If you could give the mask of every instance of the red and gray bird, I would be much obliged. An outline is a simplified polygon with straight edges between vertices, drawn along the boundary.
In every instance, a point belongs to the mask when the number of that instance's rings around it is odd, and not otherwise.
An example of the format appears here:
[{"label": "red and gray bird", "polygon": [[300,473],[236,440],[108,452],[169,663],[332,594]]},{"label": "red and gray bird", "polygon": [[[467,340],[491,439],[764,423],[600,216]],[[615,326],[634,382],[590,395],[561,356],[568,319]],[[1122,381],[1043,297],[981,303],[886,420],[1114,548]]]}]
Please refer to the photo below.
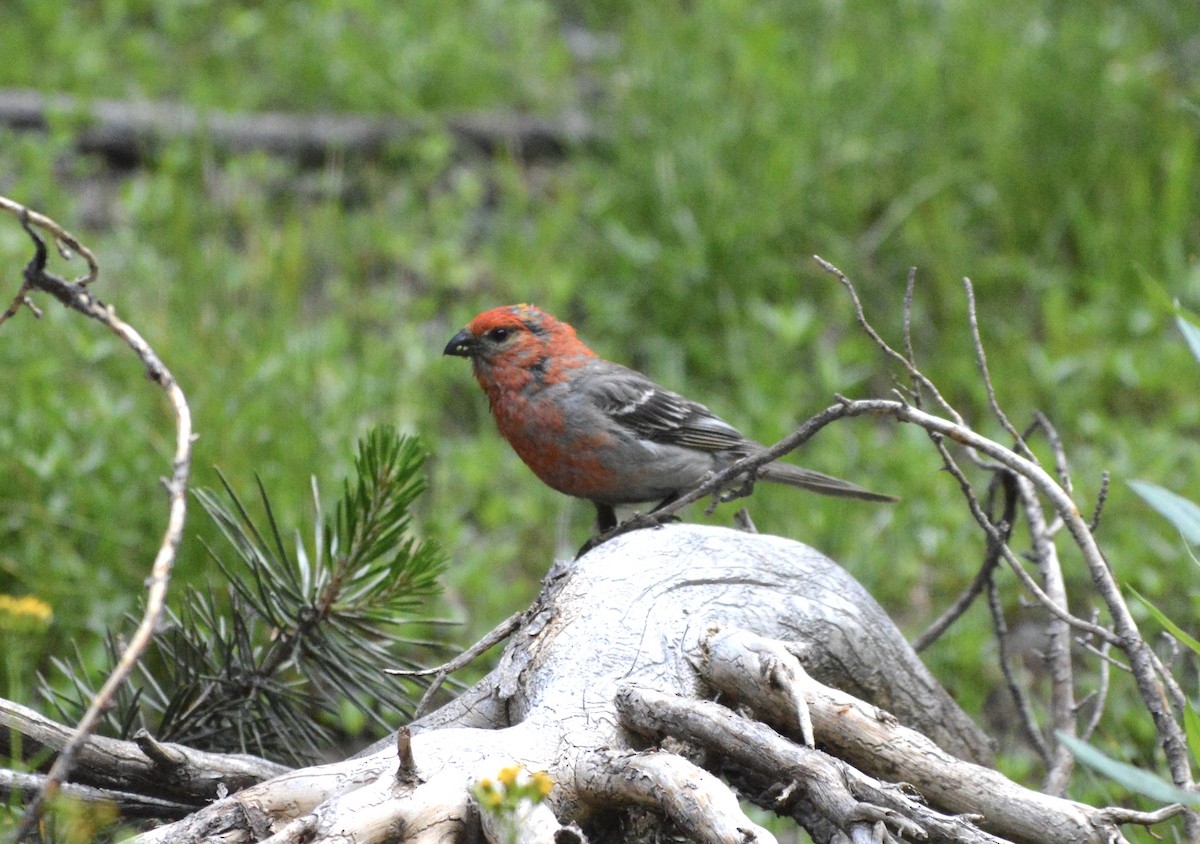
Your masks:
[{"label": "red and gray bird", "polygon": [[[666,389],[639,372],[601,358],[579,340],[573,327],[528,304],[499,307],[479,314],[447,343],[443,354],[470,358],[475,378],[486,393],[499,430],[521,458],[545,484],[565,494],[593,502],[601,532],[616,526],[615,506],[648,502],[663,506],[700,485],[708,475],[750,455],[763,452],[765,446],[748,438],[702,405]],[[897,500],[821,473],[776,460],[758,469],[758,477],[829,495],[878,502]]]}]

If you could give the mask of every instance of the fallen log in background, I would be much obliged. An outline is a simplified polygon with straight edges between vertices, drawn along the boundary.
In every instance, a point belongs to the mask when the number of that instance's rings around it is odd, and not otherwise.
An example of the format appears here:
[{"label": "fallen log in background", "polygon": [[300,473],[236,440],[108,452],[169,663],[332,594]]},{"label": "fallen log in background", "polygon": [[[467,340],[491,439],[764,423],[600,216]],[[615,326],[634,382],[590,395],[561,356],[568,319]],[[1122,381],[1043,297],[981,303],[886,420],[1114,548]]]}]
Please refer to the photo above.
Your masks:
[{"label": "fallen log in background", "polygon": [[88,99],[36,91],[0,89],[0,125],[19,130],[47,130],[55,115],[69,115],[81,121],[76,143],[80,152],[100,154],[119,166],[134,166],[168,141],[182,137],[205,137],[217,151],[239,153],[258,151],[294,158],[309,166],[322,163],[335,155],[378,156],[390,145],[436,127],[446,129],[464,151],[490,155],[503,152],[526,161],[561,157],[573,148],[593,146],[602,138],[585,115],[574,111],[555,118],[513,113],[480,113],[446,117],[441,127],[385,115],[339,114],[234,113],[170,103]]}]

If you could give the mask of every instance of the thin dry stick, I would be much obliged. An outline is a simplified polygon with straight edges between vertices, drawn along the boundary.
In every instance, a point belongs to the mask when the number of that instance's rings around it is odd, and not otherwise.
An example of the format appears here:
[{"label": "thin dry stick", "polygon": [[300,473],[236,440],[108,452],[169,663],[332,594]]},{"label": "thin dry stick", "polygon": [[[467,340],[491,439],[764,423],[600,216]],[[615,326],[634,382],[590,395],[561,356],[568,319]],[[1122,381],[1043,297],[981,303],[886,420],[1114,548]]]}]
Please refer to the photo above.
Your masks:
[{"label": "thin dry stick", "polygon": [[405,677],[435,676],[420,700],[413,715],[414,719],[419,718],[425,713],[434,696],[451,674],[467,666],[497,644],[507,639],[518,628],[526,613],[518,611],[503,621],[472,646],[445,664],[431,668],[421,669],[384,669],[384,673]]},{"label": "thin dry stick", "polygon": [[[648,514],[636,514],[610,530],[593,538],[580,549],[577,557],[618,535],[635,530],[660,526],[685,506],[729,487],[741,479],[756,472],[759,467],[794,450],[832,422],[844,418],[872,415],[888,415],[899,421],[914,424],[930,432],[944,462],[951,466],[955,463],[941,440],[946,437],[987,455],[1018,474],[1035,475],[1038,488],[1048,485],[1062,492],[1041,467],[1024,459],[1006,447],[986,438],[967,427],[922,411],[902,401],[877,399],[851,400],[838,396],[839,402],[813,416],[794,432],[762,452],[738,461],[712,476],[698,487],[671,503]],[[1119,645],[1119,637],[1112,631],[1069,614],[1049,598],[1023,567],[1006,543],[1001,543],[1001,552],[1024,586],[1051,612],[1077,629]],[[990,536],[994,535],[994,528],[975,500],[972,514]]]},{"label": "thin dry stick", "polygon": [[[816,262],[827,272],[834,276],[842,285],[851,299],[858,324],[875,343],[885,355],[900,363],[905,369],[914,385],[912,392],[916,395],[923,389],[929,392],[934,398],[936,402],[955,423],[965,428],[966,424],[962,416],[942,395],[931,380],[917,367],[911,351],[907,357],[894,349],[882,337],[867,318],[856,289],[850,280],[836,267],[818,256],[814,255]],[[983,460],[972,450],[968,447],[967,454],[974,463],[986,471],[997,471],[998,467]],[[910,270],[910,277],[916,276]]]},{"label": "thin dry stick", "polygon": [[[1053,766],[1053,754],[1043,737],[1027,695],[1013,673],[1008,631],[992,571],[1005,550],[1015,520],[1019,478],[1006,471],[993,477],[993,484],[989,491],[989,512],[984,514],[990,527],[985,564],[970,587],[956,603],[966,606],[974,596],[972,590],[986,587],[989,607],[997,640],[999,665],[1018,713],[1020,722],[1029,740],[1048,769]],[[968,480],[939,442],[946,468],[957,481],[972,510],[984,513]],[[1004,515],[997,521],[991,514],[996,479],[1002,479],[1004,494]],[[947,618],[951,621],[958,616],[946,612],[919,640],[919,644],[930,634],[939,635],[944,628],[940,623]]]},{"label": "thin dry stick", "polygon": [[[1056,429],[1047,417],[1040,411],[1033,411],[1033,421],[1022,434],[1023,440],[1027,442],[1037,430],[1042,430],[1051,448],[1054,461],[1055,472],[1060,484],[1069,495],[1073,496],[1074,492],[1064,447]],[[1055,536],[1064,526],[1062,519],[1056,514],[1045,528],[1045,536],[1047,540]]]},{"label": "thin dry stick", "polygon": [[1087,632],[1113,644],[1119,644],[1118,638],[1114,632],[1095,623],[1073,616],[1049,596],[1045,592],[1025,569],[1000,532],[983,511],[971,490],[969,482],[947,449],[941,436],[931,435],[947,470],[957,480],[967,500],[968,507],[976,521],[980,525],[1027,590],[1052,614],[1073,627]]},{"label": "thin dry stick", "polygon": [[1176,803],[1168,805],[1154,811],[1146,812],[1119,807],[1110,807],[1098,810],[1099,816],[1104,819],[1118,825],[1137,824],[1149,827],[1170,819],[1182,814],[1187,809],[1181,804]]},{"label": "thin dry stick", "polygon": [[[906,359],[912,367],[916,369],[916,360],[912,335],[912,316],[915,290],[916,266],[910,267],[906,282],[903,310],[903,341]],[[915,406],[922,407],[921,383],[912,378],[912,384],[911,392]]]},{"label": "thin dry stick", "polygon": [[[1079,647],[1095,656],[1100,660],[1106,663],[1120,671],[1131,674],[1132,672],[1128,665],[1115,658],[1108,652],[1110,648],[1110,644],[1106,642],[1102,642],[1102,647],[1095,646],[1087,637],[1076,637],[1076,643]],[[1093,611],[1093,619],[1098,614]]]},{"label": "thin dry stick", "polygon": [[[982,564],[974,579],[952,604],[913,641],[912,648],[919,653],[926,649],[940,638],[949,627],[962,616],[991,580],[995,569],[1001,558],[1001,548],[989,536]],[[995,473],[989,488],[989,519],[1006,542],[1011,534],[1016,513],[1017,490],[1011,472]],[[1004,491],[1004,503],[1002,517],[998,520],[991,517],[993,494],[998,485]],[[974,496],[969,484],[963,490],[965,495]]]},{"label": "thin dry stick", "polygon": [[[194,439],[190,412],[185,395],[170,372],[138,332],[117,317],[114,309],[92,296],[85,286],[95,280],[98,270],[94,255],[58,224],[0,196],[0,208],[18,215],[35,246],[35,254],[25,269],[23,291],[45,290],[66,306],[101,322],[128,344],[145,366],[148,377],[165,391],[174,409],[177,431],[172,477],[166,484],[169,498],[167,527],[147,580],[148,591],[143,618],[109,677],[78,724],[72,737],[56,758],[39,793],[27,807],[15,837],[18,841],[30,834],[39,819],[46,800],[53,796],[69,774],[75,755],[91,733],[103,712],[110,706],[115,693],[133,670],[151,638],[164,608],[169,578],[180,540],[186,514],[186,496],[192,444]],[[45,243],[31,225],[40,226],[52,233],[60,245],[65,244],[83,256],[89,265],[89,273],[71,282],[46,271],[47,252]]]},{"label": "thin dry stick", "polygon": [[1056,428],[1047,416],[1040,411],[1035,411],[1033,415],[1035,425],[1043,431],[1051,448],[1054,459],[1055,468],[1060,484],[1068,494],[1073,494],[1074,492],[1064,445]]},{"label": "thin dry stick", "polygon": [[[5,210],[23,220],[49,231],[54,237],[57,250],[64,259],[69,260],[73,257],[71,250],[83,257],[89,268],[88,273],[74,280],[74,284],[86,286],[97,278],[99,270],[98,265],[92,252],[55,221],[29,209],[5,197],[0,196],[0,210]],[[43,313],[28,296],[33,288],[33,281],[27,275],[10,305],[0,316],[0,325],[15,315],[24,305],[39,319]]]},{"label": "thin dry stick", "polygon": [[[1189,755],[1183,731],[1172,709],[1182,712],[1185,700],[1177,682],[1165,672],[1159,659],[1141,635],[1109,566],[1088,526],[1068,493],[1044,471],[1038,463],[981,437],[958,422],[952,424],[902,404],[891,413],[896,419],[922,425],[929,431],[949,435],[968,448],[976,448],[1029,479],[1039,493],[1047,498],[1062,519],[1081,553],[1094,585],[1112,616],[1117,644],[1126,654],[1142,699],[1153,719],[1175,784],[1186,789],[1192,785]],[[865,319],[852,285],[838,269],[818,258],[818,262],[837,277],[851,293],[861,324]],[[1200,837],[1200,816],[1192,812],[1186,822],[1188,834]],[[1045,602],[1059,618],[1067,614],[1051,602]],[[868,324],[863,327],[873,339],[880,337]],[[909,364],[893,351],[888,351],[908,368]],[[1008,560],[1015,570],[1021,568],[1014,560]],[[1112,634],[1105,631],[1104,639],[1111,641]],[[887,351],[886,344],[876,340]]]},{"label": "thin dry stick", "polygon": [[30,288],[29,281],[23,281],[21,286],[10,305],[3,313],[0,313],[0,325],[17,314],[22,306],[26,307],[32,312],[35,317],[40,319],[43,314],[28,295]]},{"label": "thin dry stick", "polygon": [[[1045,622],[1046,646],[1043,657],[1051,680],[1050,710],[1054,729],[1073,737],[1076,733],[1074,675],[1071,657],[1071,629],[1057,618],[1047,618]],[[1033,552],[1047,595],[1065,610],[1069,610],[1066,587],[1056,547],[1051,537],[1039,499],[1028,480],[1019,477],[1018,486],[1031,536]],[[1060,797],[1065,795],[1074,765],[1074,755],[1060,743],[1054,750],[1044,783],[1045,791]]]},{"label": "thin dry stick", "polygon": [[1027,446],[1021,434],[1016,430],[999,404],[989,370],[985,350],[983,345],[976,312],[976,305],[973,286],[969,278],[963,277],[963,284],[966,298],[968,323],[977,364],[987,395],[990,409],[1001,425],[1014,439],[1014,449],[1017,453],[1035,463],[1039,462]]},{"label": "thin dry stick", "polygon": [[717,495],[735,485],[755,476],[759,468],[798,448],[828,424],[838,419],[863,413],[846,413],[847,400],[842,399],[840,403],[825,409],[805,422],[792,434],[763,451],[741,459],[722,470],[713,474],[697,487],[670,503],[645,514],[635,514],[611,529],[592,538],[581,547],[576,557],[582,556],[599,545],[619,535],[639,529],[657,527],[667,522],[684,507],[710,495]]},{"label": "thin dry stick", "polygon": [[1093,693],[1095,700],[1090,715],[1079,736],[1085,742],[1089,741],[1099,725],[1106,704],[1111,674],[1110,663],[1107,652],[1109,648],[1109,644],[1101,642],[1099,652],[1101,657],[1098,668],[1099,672],[1097,689]]},{"label": "thin dry stick", "polygon": [[[1120,647],[1126,654],[1140,694],[1155,723],[1174,782],[1181,787],[1191,787],[1190,761],[1185,738],[1171,705],[1182,711],[1185,698],[1176,681],[1164,672],[1160,661],[1141,635],[1100,548],[1070,495],[1038,464],[966,427],[951,407],[948,412],[954,420],[938,418],[903,401],[843,399],[810,419],[801,428],[763,453],[737,462],[678,500],[648,516],[636,516],[586,544],[580,554],[619,533],[657,525],[688,504],[721,489],[798,446],[834,420],[859,415],[888,415],[901,422],[916,424],[931,433],[950,438],[967,449],[977,451],[1031,481],[1036,491],[1047,499],[1064,522],[1085,563],[1095,587],[1113,619],[1113,631],[1070,615],[1040,589],[1005,544],[1001,553],[1022,582],[1052,614],[1072,625]],[[853,286],[840,270],[818,257],[818,262],[843,283],[853,299],[860,324],[887,354],[899,362],[945,406],[945,400],[927,378],[883,341],[866,319]],[[995,530],[977,507],[973,515],[989,535]],[[1200,835],[1200,817],[1195,829]],[[944,450],[939,437],[935,442]]]},{"label": "thin dry stick", "polygon": [[[965,425],[964,420],[943,396],[930,379],[925,376],[908,357],[892,348],[879,334],[867,319],[860,299],[854,286],[841,270],[819,256],[814,254],[813,259],[827,272],[832,275],[843,285],[851,299],[858,324],[885,354],[902,365],[918,389],[923,388],[933,396],[939,406],[959,425]],[[915,278],[915,272],[910,272],[911,277]]]},{"label": "thin dry stick", "polygon": [[28,208],[4,196],[0,196],[0,210],[8,211],[19,219],[25,219],[31,224],[48,232],[54,236],[57,250],[64,259],[69,260],[76,254],[84,259],[88,267],[87,273],[74,279],[71,283],[86,286],[95,281],[99,273],[99,265],[92,251],[54,220]]},{"label": "thin dry stick", "polygon": [[1104,507],[1107,501],[1110,478],[1110,473],[1106,470],[1101,474],[1101,481],[1096,503],[1091,520],[1089,522],[1089,529],[1094,533],[1097,531],[1100,525]]},{"label": "thin dry stick", "polygon": [[1010,638],[1008,628],[995,579],[988,581],[987,588],[988,607],[991,613],[998,646],[998,661],[1009,692],[1019,716],[1019,721],[1028,739],[1035,749],[1047,770],[1052,766],[1052,756],[1050,748],[1045,741],[1033,711],[1033,707],[1023,686],[1018,682],[1013,669],[1013,657],[1010,651]]}]

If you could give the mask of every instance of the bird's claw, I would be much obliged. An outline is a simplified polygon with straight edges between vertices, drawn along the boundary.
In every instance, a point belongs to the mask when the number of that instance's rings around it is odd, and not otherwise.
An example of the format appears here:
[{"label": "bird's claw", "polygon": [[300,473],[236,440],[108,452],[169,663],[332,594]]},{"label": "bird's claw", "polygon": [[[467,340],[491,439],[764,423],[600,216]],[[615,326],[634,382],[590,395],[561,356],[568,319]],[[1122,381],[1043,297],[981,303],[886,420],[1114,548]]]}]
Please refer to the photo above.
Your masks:
[{"label": "bird's claw", "polygon": [[637,530],[649,528],[658,529],[667,523],[680,522],[681,518],[675,515],[665,516],[657,516],[652,512],[647,514],[635,513],[628,518],[611,528],[600,532],[586,541],[580,548],[574,558],[577,559],[599,546],[619,535]]},{"label": "bird's claw", "polygon": [[723,490],[720,494],[720,502],[725,503],[738,499],[751,496],[753,492],[755,481],[754,477],[747,477],[740,486]]}]

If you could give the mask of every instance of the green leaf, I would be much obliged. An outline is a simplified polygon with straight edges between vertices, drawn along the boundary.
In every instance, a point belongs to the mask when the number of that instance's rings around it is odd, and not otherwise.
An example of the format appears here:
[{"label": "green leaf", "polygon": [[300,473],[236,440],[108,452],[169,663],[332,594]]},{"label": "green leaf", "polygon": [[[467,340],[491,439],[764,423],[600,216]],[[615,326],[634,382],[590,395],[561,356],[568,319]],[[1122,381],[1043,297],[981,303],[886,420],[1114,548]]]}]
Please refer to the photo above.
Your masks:
[{"label": "green leaf", "polygon": [[1176,314],[1176,322],[1195,358],[1200,362],[1200,326],[1197,326],[1192,317],[1181,312]]},{"label": "green leaf", "polygon": [[1155,619],[1175,638],[1194,652],[1200,655],[1200,641],[1185,632],[1151,602],[1139,593],[1132,587],[1128,587],[1131,592],[1145,605]]},{"label": "green leaf", "polygon": [[1185,731],[1189,748],[1193,761],[1200,760],[1200,718],[1190,700],[1186,700],[1184,712]]},{"label": "green leaf", "polygon": [[1195,807],[1200,806],[1200,794],[1184,790],[1154,774],[1108,756],[1084,742],[1060,731],[1056,731],[1057,739],[1069,749],[1078,760],[1089,767],[1133,792],[1164,803],[1181,803]]},{"label": "green leaf", "polygon": [[1135,270],[1143,284],[1143,289],[1150,303],[1155,305],[1164,312],[1178,314],[1181,308],[1178,301],[1159,280],[1154,277],[1141,266],[1135,266]]},{"label": "green leaf", "polygon": [[1200,545],[1200,507],[1190,500],[1149,482],[1133,479],[1129,484],[1139,496],[1177,528],[1188,542]]}]

